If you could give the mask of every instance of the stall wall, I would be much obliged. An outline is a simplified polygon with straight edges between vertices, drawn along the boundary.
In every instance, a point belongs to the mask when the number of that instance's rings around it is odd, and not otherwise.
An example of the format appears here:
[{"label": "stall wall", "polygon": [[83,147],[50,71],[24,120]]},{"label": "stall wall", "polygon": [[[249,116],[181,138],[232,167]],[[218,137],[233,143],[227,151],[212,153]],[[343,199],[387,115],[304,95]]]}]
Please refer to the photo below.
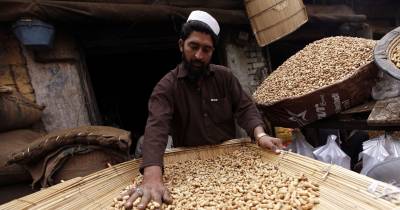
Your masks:
[{"label": "stall wall", "polygon": [[12,87],[37,104],[45,106],[42,118],[44,129],[49,132],[55,130],[80,126],[90,124],[88,113],[85,103],[85,97],[79,72],[81,66],[79,60],[79,52],[73,39],[64,33],[58,33],[55,39],[54,49],[50,50],[38,52],[21,45],[9,28],[4,26],[0,28],[0,85],[4,85]]},{"label": "stall wall", "polygon": [[30,78],[28,74],[25,56],[22,55],[22,49],[20,46],[18,41],[10,31],[5,27],[0,27],[0,86],[6,86],[11,87],[19,92],[24,96],[32,101],[35,101],[34,91],[32,87]]},{"label": "stall wall", "polygon": [[268,60],[264,57],[262,48],[258,46],[254,37],[250,37],[244,42],[235,42],[236,38],[234,36],[229,39],[230,41],[225,44],[226,55],[227,59],[227,66],[232,70],[234,74],[239,80],[242,86],[247,93],[251,95],[266,77],[268,75],[269,69]]}]

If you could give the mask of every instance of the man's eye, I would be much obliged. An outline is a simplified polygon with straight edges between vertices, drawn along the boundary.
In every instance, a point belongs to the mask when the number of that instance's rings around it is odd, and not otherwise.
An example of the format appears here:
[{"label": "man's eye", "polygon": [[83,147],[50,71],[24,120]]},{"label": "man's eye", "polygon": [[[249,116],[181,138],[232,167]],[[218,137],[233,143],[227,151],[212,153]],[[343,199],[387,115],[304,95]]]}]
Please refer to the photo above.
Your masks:
[{"label": "man's eye", "polygon": [[212,50],[212,48],[208,47],[203,47],[203,52],[208,53],[210,53]]},{"label": "man's eye", "polygon": [[199,46],[197,45],[189,45],[189,47],[193,50],[198,50],[199,48]]}]

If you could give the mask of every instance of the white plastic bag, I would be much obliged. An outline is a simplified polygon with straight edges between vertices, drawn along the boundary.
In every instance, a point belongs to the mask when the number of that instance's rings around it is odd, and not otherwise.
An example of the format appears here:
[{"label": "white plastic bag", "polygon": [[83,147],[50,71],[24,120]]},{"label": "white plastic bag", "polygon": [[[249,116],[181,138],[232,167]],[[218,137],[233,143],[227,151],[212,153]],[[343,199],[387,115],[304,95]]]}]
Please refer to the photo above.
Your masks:
[{"label": "white plastic bag", "polygon": [[400,157],[400,141],[398,140],[394,140],[392,136],[390,135],[385,135],[385,142],[384,146],[388,153],[389,153],[389,157],[388,158],[392,159]]},{"label": "white plastic bag", "polygon": [[384,161],[389,157],[389,154],[385,148],[385,136],[379,136],[381,137],[375,139],[369,140],[363,143],[363,148],[362,157],[363,167],[361,171],[361,174],[367,174],[370,169],[374,166]]},{"label": "white plastic bag", "polygon": [[373,99],[378,100],[382,100],[388,98],[396,97],[400,95],[400,80],[396,79],[384,72],[380,71],[378,75],[380,79],[372,89],[371,96],[372,94]]},{"label": "white plastic bag", "polygon": [[304,136],[299,129],[294,129],[292,132],[292,143],[288,146],[290,150],[291,149],[293,150],[291,151],[304,156],[307,156],[311,158],[315,159],[313,153],[314,148],[307,142]]},{"label": "white plastic bag", "polygon": [[320,147],[316,149],[313,153],[317,160],[323,161],[324,162],[338,165],[343,167],[347,169],[350,169],[350,163],[351,159],[350,158],[347,154],[343,152],[336,142],[336,140],[337,136],[333,135],[329,135],[327,141],[326,145]]}]

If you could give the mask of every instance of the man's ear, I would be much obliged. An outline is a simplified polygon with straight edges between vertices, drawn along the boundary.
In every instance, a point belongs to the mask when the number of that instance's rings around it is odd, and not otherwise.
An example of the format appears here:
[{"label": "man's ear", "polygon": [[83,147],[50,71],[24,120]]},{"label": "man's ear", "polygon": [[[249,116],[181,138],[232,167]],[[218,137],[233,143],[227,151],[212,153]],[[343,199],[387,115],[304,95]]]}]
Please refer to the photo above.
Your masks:
[{"label": "man's ear", "polygon": [[181,39],[180,38],[178,42],[180,51],[183,52],[183,47],[184,41]]}]

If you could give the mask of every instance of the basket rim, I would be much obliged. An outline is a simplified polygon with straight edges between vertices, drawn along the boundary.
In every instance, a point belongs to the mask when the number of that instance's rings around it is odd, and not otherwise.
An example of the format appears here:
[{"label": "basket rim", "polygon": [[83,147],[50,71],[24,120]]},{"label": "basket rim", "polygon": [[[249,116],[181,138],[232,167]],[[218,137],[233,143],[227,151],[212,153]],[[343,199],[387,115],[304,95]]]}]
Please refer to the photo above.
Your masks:
[{"label": "basket rim", "polygon": [[396,28],[389,32],[379,40],[378,40],[376,45],[374,48],[374,59],[379,69],[396,79],[400,80],[400,70],[391,60],[391,53],[393,52],[394,48],[398,46],[400,43],[400,26]]}]

